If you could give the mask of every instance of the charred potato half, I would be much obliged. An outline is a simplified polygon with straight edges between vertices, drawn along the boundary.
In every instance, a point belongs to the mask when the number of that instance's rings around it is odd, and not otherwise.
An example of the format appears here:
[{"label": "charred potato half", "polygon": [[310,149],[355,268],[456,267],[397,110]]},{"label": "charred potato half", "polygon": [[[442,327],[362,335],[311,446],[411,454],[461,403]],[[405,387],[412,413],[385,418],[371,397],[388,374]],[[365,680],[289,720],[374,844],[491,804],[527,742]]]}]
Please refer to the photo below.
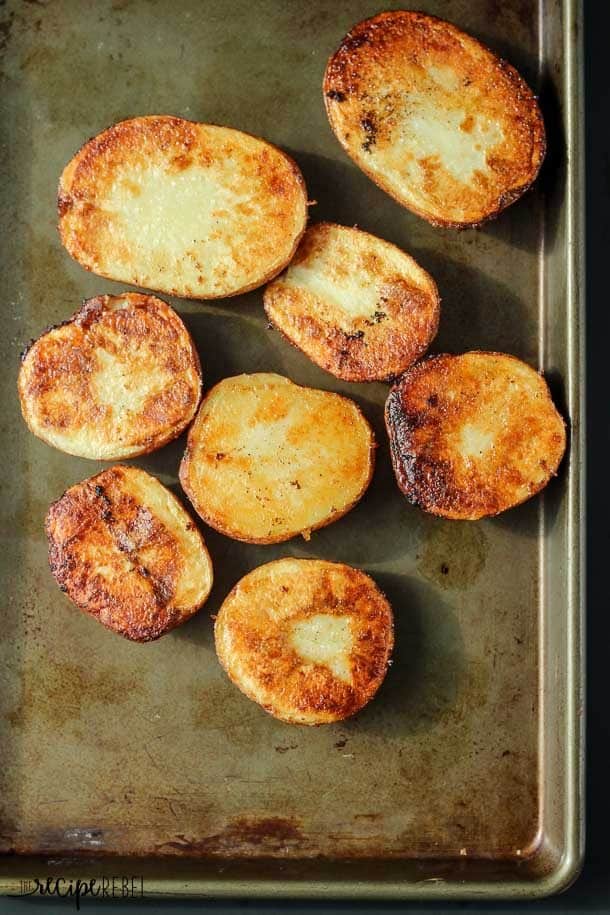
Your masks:
[{"label": "charred potato half", "polygon": [[154,640],[189,619],[207,599],[212,585],[212,564],[200,532],[180,503],[157,479],[135,467],[117,465],[71,487],[49,509],[46,520],[50,568],[59,586],[77,606],[111,630],[131,640],[142,642]]},{"label": "charred potato half", "polygon": [[170,116],[146,116],[120,122],[87,142],[67,165],[61,177],[58,200],[60,236],[66,249],[82,266],[98,275],[183,297],[208,299],[235,295],[257,287],[276,275],[290,260],[306,224],[307,198],[302,175],[292,159],[268,142],[228,127],[197,123]]},{"label": "charred potato half", "polygon": [[460,355],[440,355],[429,358],[411,368],[391,390],[386,405],[386,421],[394,470],[399,487],[411,502],[436,515],[451,519],[474,520],[499,513],[523,502],[541,490],[557,472],[566,446],[565,423],[555,407],[545,380],[531,367],[515,357],[499,353],[474,351]]},{"label": "charred potato half", "polygon": [[226,378],[209,391],[189,432],[187,447],[180,469],[180,482],[197,512],[210,526],[235,539],[255,543],[274,543],[287,540],[299,534],[308,537],[310,532],[340,518],[362,497],[373,473],[375,443],[372,429],[354,402],[336,394],[300,386],[279,375],[262,373]]},{"label": "charred potato half", "polygon": [[437,331],[439,316],[439,295],[434,281],[411,257],[395,246],[361,230],[329,223],[319,223],[308,228],[288,269],[266,287],[264,298],[265,310],[272,323],[316,364],[341,379],[356,382],[384,380],[400,374],[425,352]]},{"label": "charred potato half", "polygon": [[457,227],[477,225],[499,213],[523,194],[536,178],[545,153],[545,126],[535,96],[515,69],[454,25],[420,12],[398,10],[379,14],[354,26],[329,61],[324,78],[324,98],[331,127],[348,154],[369,177],[404,206],[435,225]]},{"label": "charred potato half", "polygon": [[48,444],[70,454],[97,460],[119,460],[153,451],[179,435],[192,421],[201,397],[201,372],[199,359],[190,335],[177,313],[166,303],[153,296],[127,293],[119,296],[99,296],[89,300],[66,322],[45,332],[24,352],[18,383],[23,416],[32,432]]},{"label": "charred potato half", "polygon": [[393,616],[389,603],[369,576],[347,565],[318,560],[280,559],[257,568],[239,582],[224,601],[215,623],[216,650],[221,664],[237,687],[275,717],[292,724],[316,725],[338,721],[356,713],[372,698],[385,677],[393,645]]}]

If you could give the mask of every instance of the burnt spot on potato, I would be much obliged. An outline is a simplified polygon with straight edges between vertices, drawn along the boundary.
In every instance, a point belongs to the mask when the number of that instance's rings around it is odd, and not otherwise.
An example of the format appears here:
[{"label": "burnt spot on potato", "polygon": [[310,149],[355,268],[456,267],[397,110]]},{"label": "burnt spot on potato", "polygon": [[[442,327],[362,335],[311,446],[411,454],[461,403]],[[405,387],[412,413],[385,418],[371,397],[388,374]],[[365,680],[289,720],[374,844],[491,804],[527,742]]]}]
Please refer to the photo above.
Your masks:
[{"label": "burnt spot on potato", "polygon": [[365,138],[362,144],[362,149],[366,152],[370,152],[371,148],[376,142],[377,132],[377,128],[375,120],[371,113],[369,113],[361,119],[360,124],[365,136]]}]

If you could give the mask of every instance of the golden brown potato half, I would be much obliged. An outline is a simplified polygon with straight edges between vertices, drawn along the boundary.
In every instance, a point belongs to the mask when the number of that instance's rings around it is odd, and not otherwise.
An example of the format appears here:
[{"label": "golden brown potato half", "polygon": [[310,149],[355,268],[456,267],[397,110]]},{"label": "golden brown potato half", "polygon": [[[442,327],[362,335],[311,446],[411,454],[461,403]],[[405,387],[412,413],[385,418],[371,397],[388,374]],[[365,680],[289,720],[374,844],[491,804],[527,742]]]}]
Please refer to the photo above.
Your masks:
[{"label": "golden brown potato half", "polygon": [[452,519],[473,520],[496,514],[523,502],[541,490],[556,473],[566,446],[565,423],[553,404],[546,382],[538,372],[517,358],[500,353],[475,351],[459,355],[441,355],[428,358],[411,368],[392,389],[386,402],[386,421],[394,470],[399,487],[411,502],[433,514]]},{"label": "golden brown potato half", "polygon": [[148,116],[120,122],[86,143],[66,167],[61,177],[58,198],[60,236],[67,250],[82,266],[102,276],[183,297],[206,299],[236,295],[257,287],[275,275],[290,261],[307,222],[307,198],[303,177],[294,161],[271,143],[231,128],[197,123],[170,116]]},{"label": "golden brown potato half", "polygon": [[23,356],[18,385],[23,415],[31,431],[48,444],[70,454],[97,460],[117,460],[151,452],[178,436],[190,423],[196,412],[201,397],[201,370],[198,356],[190,335],[177,313],[166,303],[152,296],[126,292],[119,296],[99,296],[86,301],[70,320],[48,330],[28,347]]},{"label": "golden brown potato half", "polygon": [[178,500],[154,477],[135,467],[117,465],[71,487],[48,511],[46,523],[51,571],[60,587],[80,609],[91,615],[108,628],[131,640],[142,642],[154,640],[189,619],[207,599],[212,585],[212,564],[201,534]]},{"label": "golden brown potato half", "polygon": [[496,215],[523,194],[535,179],[545,154],[545,129],[535,96],[515,69],[456,26],[418,11],[386,11],[353,27],[329,62],[324,76],[324,98],[331,127],[348,154],[369,177],[404,206],[435,225],[457,227],[476,225]]},{"label": "golden brown potato half", "polygon": [[275,717],[292,724],[317,725],[341,720],[358,712],[373,697],[385,677],[393,645],[393,615],[388,601],[369,576],[347,565],[319,560],[302,560],[285,558],[259,567],[241,579],[224,601],[215,623],[216,650],[222,666],[239,689]]},{"label": "golden brown potato half", "polygon": [[310,532],[342,517],[364,494],[373,473],[375,444],[372,429],[354,402],[340,395],[300,386],[279,375],[263,373],[228,378],[216,385],[205,397],[189,434],[187,447],[180,469],[180,482],[197,512],[210,526],[235,539],[260,544],[281,542],[300,534],[308,539]]},{"label": "golden brown potato half", "polygon": [[316,364],[341,379],[354,382],[384,380],[400,374],[425,352],[437,331],[439,316],[439,295],[434,281],[411,257],[395,246],[361,230],[329,223],[319,223],[308,228],[289,267],[266,288],[264,296],[265,309],[272,323]]}]

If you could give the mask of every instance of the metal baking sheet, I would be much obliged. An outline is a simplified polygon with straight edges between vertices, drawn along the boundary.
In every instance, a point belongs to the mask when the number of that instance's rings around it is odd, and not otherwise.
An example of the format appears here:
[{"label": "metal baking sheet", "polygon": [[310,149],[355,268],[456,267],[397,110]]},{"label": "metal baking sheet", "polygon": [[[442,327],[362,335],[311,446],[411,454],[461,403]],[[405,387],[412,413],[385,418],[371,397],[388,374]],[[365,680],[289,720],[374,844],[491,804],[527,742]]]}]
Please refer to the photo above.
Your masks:
[{"label": "metal baking sheet", "polygon": [[[2,631],[0,655],[0,874],[2,891],[18,893],[21,880],[47,876],[140,875],[145,895],[175,894],[345,897],[534,896],[560,890],[577,874],[582,854],[582,313],[580,7],[569,0],[422,0],[423,9],[454,21],[514,62],[539,94],[548,129],[549,152],[536,188],[494,222],[476,231],[437,230],[398,206],[346,159],[326,122],[320,88],[325,61],[351,25],[379,10],[370,0],[283,2],[279,0],[148,0],[26,0],[0,6],[1,238],[3,316]],[[428,516],[405,502],[394,486],[381,418],[386,385],[346,385],[323,373],[266,326],[261,291],[211,304],[172,300],[195,336],[207,385],[238,372],[277,371],[305,384],[346,393],[360,403],[379,435],[379,460],[370,492],[345,518],[305,540],[273,546],[243,545],[204,529],[217,575],[211,600],[195,619],[156,643],[143,646],[122,641],[73,608],[51,582],[42,522],[49,502],[102,465],[62,455],[29,435],[20,417],[15,386],[21,348],[33,335],[70,315],[83,298],[124,288],[86,273],[62,251],[56,230],[55,193],[60,170],[84,140],[117,120],[143,113],[167,113],[244,128],[287,149],[299,161],[314,205],[310,217],[358,225],[410,251],[438,281],[444,305],[434,352],[486,348],[511,352],[544,369],[572,431],[568,460],[544,495],[494,520],[456,524]],[[332,558],[362,567],[384,587],[396,610],[397,638],[394,664],[376,700],[352,721],[316,729],[290,727],[266,715],[231,686],[215,659],[210,618],[236,579],[260,563],[285,555]],[[177,469],[184,439],[137,462],[178,491]]]}]

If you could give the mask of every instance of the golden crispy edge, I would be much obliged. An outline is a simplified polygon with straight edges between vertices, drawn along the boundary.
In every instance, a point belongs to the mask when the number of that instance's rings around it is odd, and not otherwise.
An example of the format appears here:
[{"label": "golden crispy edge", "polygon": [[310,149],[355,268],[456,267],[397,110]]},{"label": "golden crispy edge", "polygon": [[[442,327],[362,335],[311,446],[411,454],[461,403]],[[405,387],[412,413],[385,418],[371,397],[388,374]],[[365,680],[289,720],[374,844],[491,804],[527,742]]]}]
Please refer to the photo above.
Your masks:
[{"label": "golden crispy edge", "polygon": [[371,683],[370,690],[362,691],[363,701],[340,717],[330,716],[322,720],[305,720],[280,714],[274,706],[271,708],[261,704],[257,696],[250,690],[244,687],[231,670],[225,654],[224,632],[225,628],[221,612],[226,604],[234,597],[235,593],[245,579],[264,568],[284,562],[287,557],[268,562],[255,568],[240,579],[226,596],[214,621],[214,630],[216,654],[220,664],[230,680],[240,692],[265,712],[276,719],[288,724],[310,727],[319,727],[325,724],[330,724],[349,719],[362,711],[375,696],[385,680],[395,643],[395,628],[393,608],[386,595],[373,578],[362,570],[344,563],[320,559],[297,559],[298,563],[321,563],[343,569],[351,577],[354,572],[366,578],[369,584],[378,594],[388,609],[389,624],[386,631],[387,636],[384,668],[382,676]]},{"label": "golden crispy edge", "polygon": [[72,485],[57,499],[50,504],[45,517],[45,531],[48,547],[48,558],[50,571],[59,589],[75,607],[92,618],[106,629],[131,641],[141,643],[154,641],[186,622],[200,610],[206,602],[212,590],[214,579],[213,563],[202,534],[191,515],[179,499],[159,480],[140,468],[128,465],[117,464],[115,468],[152,477],[187,517],[191,523],[190,531],[198,541],[207,565],[208,577],[208,586],[207,591],[201,603],[184,609],[180,616],[175,616],[173,620],[160,629],[144,634],[136,627],[128,628],[108,625],[99,620],[99,612],[89,609],[87,603],[79,602],[69,595],[59,576],[60,563],[55,561],[54,552],[61,549],[52,534],[50,528],[54,515],[63,510],[62,502],[70,491],[85,484],[90,484],[115,467],[106,468],[93,476]]},{"label": "golden crispy edge", "polygon": [[[476,228],[498,217],[502,211],[522,197],[532,186],[536,180],[546,155],[546,133],[543,119],[537,99],[521,75],[513,66],[476,38],[448,21],[426,13],[411,11],[398,10],[380,13],[355,25],[342,40],[338,48],[328,60],[323,79],[323,98],[328,119],[333,132],[347,154],[370,179],[402,206],[438,228]],[[452,32],[464,35],[487,54],[491,54],[498,64],[515,85],[526,90],[531,96],[533,103],[530,113],[533,117],[532,135],[534,148],[538,150],[538,160],[530,180],[520,187],[506,193],[497,208],[476,220],[463,222],[444,219],[434,216],[406,202],[388,186],[381,176],[369,169],[353,155],[350,149],[338,132],[333,116],[334,105],[338,102],[333,97],[333,71],[341,66],[337,60],[338,56],[351,46],[357,47],[371,25],[395,18],[395,14],[399,13],[428,18],[441,24]]]},{"label": "golden crispy edge", "polygon": [[[241,542],[264,545],[285,542],[303,534],[301,531],[285,536],[262,538],[248,538],[224,526],[213,516],[205,512],[198,503],[197,497],[189,483],[190,466],[199,415],[207,400],[221,382],[217,382],[203,397],[197,414],[189,430],[186,449],[181,461],[178,475],[181,486],[199,517],[208,525],[224,535]],[[365,483],[355,499],[343,510],[335,513],[320,523],[308,529],[309,533],[323,528],[345,516],[361,499],[368,488],[372,479],[374,471],[377,444],[374,431],[358,404],[349,398],[334,392],[324,392],[340,398],[354,406],[369,431],[369,462],[368,473]],[[296,387],[308,389],[308,387],[291,381]]]},{"label": "golden crispy edge", "polygon": [[[296,236],[290,254],[282,264],[254,283],[243,286],[233,292],[206,296],[204,300],[199,296],[161,287],[156,288],[153,291],[182,298],[203,301],[228,298],[244,294],[261,286],[277,276],[288,264],[292,259],[307,225],[307,211],[309,204],[306,186],[301,170],[295,160],[281,148],[267,140],[248,132],[215,124],[210,124],[207,126],[216,126],[248,136],[270,147],[284,158],[301,191],[304,205],[304,216],[302,228]],[[131,122],[164,119],[174,120],[198,125],[202,123],[170,115],[147,115],[117,122],[85,142],[65,167],[60,177],[57,195],[58,222],[57,227],[62,245],[69,255],[86,270],[104,278],[113,279],[109,275],[98,270],[93,271],[91,267],[79,261],[69,248],[64,237],[62,222],[62,197],[71,192],[71,185],[78,167],[89,153],[94,144],[103,143],[107,135],[123,125]]]},{"label": "golden crispy edge", "polygon": [[[567,447],[567,423],[555,404],[543,373],[537,370],[514,355],[495,351],[471,350],[462,354],[435,354],[417,363],[401,377],[391,389],[387,398],[384,412],[385,424],[389,442],[391,461],[397,485],[409,503],[433,515],[451,520],[475,521],[487,517],[494,517],[527,502],[541,492],[548,484],[552,478],[558,475]],[[561,423],[564,437],[562,453],[555,470],[539,485],[523,498],[496,512],[484,512],[477,514],[449,513],[436,503],[433,496],[429,499],[421,498],[421,492],[408,478],[408,472],[405,468],[403,457],[400,447],[401,441],[406,435],[404,418],[400,398],[401,384],[410,376],[425,370],[429,363],[453,358],[457,355],[469,355],[473,353],[512,359],[521,366],[526,365],[539,376],[545,385],[547,398]]]},{"label": "golden crispy edge", "polygon": [[128,292],[121,294],[106,294],[86,299],[70,318],[56,324],[48,326],[38,337],[29,341],[20,356],[21,363],[17,385],[23,419],[33,435],[50,446],[69,455],[73,452],[64,451],[39,433],[41,432],[32,426],[28,402],[24,389],[24,381],[23,366],[32,350],[45,336],[61,327],[66,326],[77,321],[100,301],[103,309],[109,299],[127,299],[135,304],[153,299],[162,304],[167,311],[168,316],[188,341],[193,360],[194,367],[199,380],[199,394],[192,416],[163,434],[159,434],[140,450],[130,450],[128,456],[118,451],[115,455],[94,459],[104,461],[114,461],[141,456],[154,452],[177,438],[189,427],[198,411],[202,396],[202,371],[201,362],[191,334],[178,313],[168,303],[154,295],[143,293]]},{"label": "golden crispy edge", "polygon": [[[412,255],[390,242],[363,230],[356,226],[348,227],[328,221],[322,221],[313,225],[331,227],[346,228],[378,241],[382,241],[413,261],[426,277],[426,292],[434,302],[434,321],[428,341],[419,351],[415,357],[406,361],[402,367],[396,371],[385,375],[376,375],[362,371],[353,370],[337,371],[321,359],[316,359],[304,350],[297,339],[293,338],[289,332],[275,323],[272,313],[271,298],[272,282],[266,287],[263,297],[263,304],[270,323],[288,343],[304,354],[308,359],[328,373],[341,380],[354,383],[384,381],[391,381],[408,368],[425,353],[437,335],[440,321],[440,314],[441,298],[434,278],[415,259]],[[325,345],[321,342],[321,348]]]}]

